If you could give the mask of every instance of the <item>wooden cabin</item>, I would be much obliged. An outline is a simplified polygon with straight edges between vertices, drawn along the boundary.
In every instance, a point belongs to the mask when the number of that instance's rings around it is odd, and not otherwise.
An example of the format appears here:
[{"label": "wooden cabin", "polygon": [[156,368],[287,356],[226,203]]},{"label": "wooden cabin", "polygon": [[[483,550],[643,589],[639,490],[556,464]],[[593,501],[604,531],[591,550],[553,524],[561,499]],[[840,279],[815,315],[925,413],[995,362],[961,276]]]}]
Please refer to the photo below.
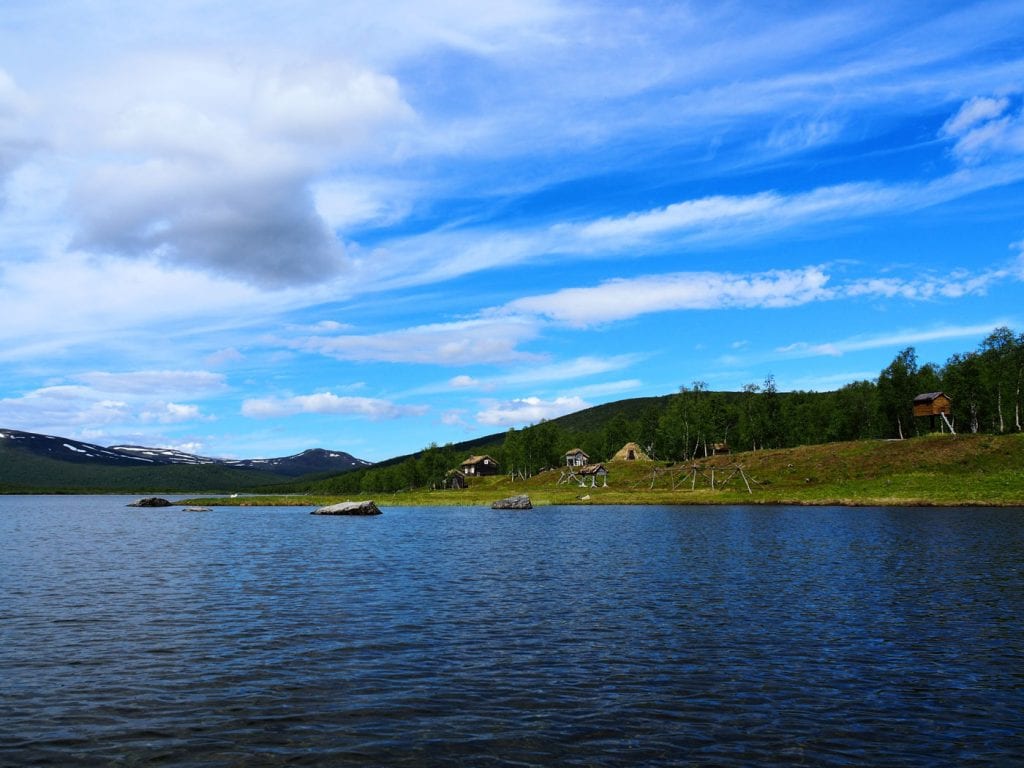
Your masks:
[{"label": "wooden cabin", "polygon": [[712,455],[716,456],[721,455],[726,455],[730,454],[730,448],[726,442],[720,442],[712,444]]},{"label": "wooden cabin", "polygon": [[580,485],[583,486],[586,478],[590,477],[590,487],[597,487],[596,483],[598,478],[601,478],[603,483],[602,487],[607,487],[608,483],[607,478],[609,473],[602,463],[594,465],[586,465],[580,469],[579,474],[581,480]]},{"label": "wooden cabin", "polygon": [[459,490],[465,489],[467,486],[467,482],[465,473],[458,469],[453,469],[446,473],[445,481],[444,485],[446,489]]},{"label": "wooden cabin", "polygon": [[916,417],[937,416],[943,414],[949,415],[951,412],[951,400],[944,392],[933,392],[920,394],[913,399],[913,415]]},{"label": "wooden cabin", "polygon": [[487,476],[499,474],[499,465],[491,456],[484,455],[482,456],[471,456],[460,465],[459,469],[463,472],[465,476]]},{"label": "wooden cabin", "polygon": [[590,458],[588,454],[579,448],[574,448],[566,453],[566,466],[575,467],[582,467],[589,464]]}]

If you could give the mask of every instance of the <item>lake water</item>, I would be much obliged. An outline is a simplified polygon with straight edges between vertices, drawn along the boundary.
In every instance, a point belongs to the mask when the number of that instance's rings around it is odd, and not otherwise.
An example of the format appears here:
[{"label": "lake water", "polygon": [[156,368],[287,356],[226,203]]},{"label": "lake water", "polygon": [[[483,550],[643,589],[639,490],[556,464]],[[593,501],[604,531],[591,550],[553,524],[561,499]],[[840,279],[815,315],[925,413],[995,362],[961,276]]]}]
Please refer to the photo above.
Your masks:
[{"label": "lake water", "polygon": [[311,517],[309,508],[240,508],[201,513],[127,508],[122,497],[0,497],[0,765],[117,765],[600,766],[627,765],[1024,766],[1024,509],[954,509],[686,507],[553,507],[518,513],[476,508],[384,508],[373,518]]}]

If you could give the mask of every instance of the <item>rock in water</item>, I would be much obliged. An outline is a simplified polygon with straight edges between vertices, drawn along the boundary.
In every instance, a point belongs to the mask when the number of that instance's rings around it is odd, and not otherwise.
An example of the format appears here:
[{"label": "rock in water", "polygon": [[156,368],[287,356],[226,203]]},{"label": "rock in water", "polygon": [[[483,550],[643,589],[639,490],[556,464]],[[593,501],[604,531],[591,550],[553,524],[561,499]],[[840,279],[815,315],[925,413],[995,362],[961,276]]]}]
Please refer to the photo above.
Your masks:
[{"label": "rock in water", "polygon": [[128,504],[129,507],[165,507],[172,506],[171,502],[165,499],[157,497],[150,497],[141,499],[133,503]]},{"label": "rock in water", "polygon": [[496,501],[491,505],[492,509],[528,510],[533,508],[531,500],[528,495],[519,495]]},{"label": "rock in water", "polygon": [[347,501],[319,508],[310,513],[317,515],[351,515],[355,516],[378,515],[382,513],[371,499],[368,501]]}]

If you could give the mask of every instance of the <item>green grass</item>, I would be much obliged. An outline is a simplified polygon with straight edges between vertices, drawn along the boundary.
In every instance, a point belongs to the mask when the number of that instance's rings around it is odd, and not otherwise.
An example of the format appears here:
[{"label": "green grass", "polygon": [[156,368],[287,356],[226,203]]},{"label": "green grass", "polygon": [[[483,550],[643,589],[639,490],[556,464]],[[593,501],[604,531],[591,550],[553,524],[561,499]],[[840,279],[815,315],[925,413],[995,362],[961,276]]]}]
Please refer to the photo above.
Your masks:
[{"label": "green grass", "polygon": [[[696,462],[706,475],[714,468],[718,482],[730,466],[739,464],[753,481],[751,494],[737,475],[724,487],[711,488],[702,475],[693,490],[688,480],[671,489],[672,477],[678,480],[690,465],[676,465],[673,472],[660,473],[652,488],[653,469],[672,470],[664,463],[609,462],[609,488],[558,484],[559,468],[514,482],[506,476],[474,479],[466,490],[448,491],[413,490],[391,494],[371,494],[379,505],[456,505],[489,506],[494,500],[519,493],[529,494],[535,506],[555,504],[820,504],[859,505],[987,505],[1024,506],[1024,434],[1004,435],[937,435],[901,441],[862,441],[809,446],[791,449],[740,453]],[[339,496],[309,496],[192,499],[188,503],[210,505],[286,505],[315,506],[339,501]],[[366,498],[354,493],[351,498]]]}]

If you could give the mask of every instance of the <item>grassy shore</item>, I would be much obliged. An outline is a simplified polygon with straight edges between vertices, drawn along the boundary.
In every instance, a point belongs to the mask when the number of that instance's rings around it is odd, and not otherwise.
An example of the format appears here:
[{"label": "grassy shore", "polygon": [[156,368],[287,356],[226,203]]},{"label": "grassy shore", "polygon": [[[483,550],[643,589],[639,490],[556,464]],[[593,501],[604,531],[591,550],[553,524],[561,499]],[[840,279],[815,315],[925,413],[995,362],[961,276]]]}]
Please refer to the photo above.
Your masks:
[{"label": "grassy shore", "polygon": [[[524,480],[501,476],[473,479],[465,490],[412,490],[390,494],[351,494],[353,498],[373,497],[379,505],[414,506],[426,505],[489,506],[494,500],[515,494],[528,493],[535,505],[574,504],[786,504],[809,505],[928,505],[941,506],[974,505],[1024,506],[1024,434],[1004,435],[937,435],[901,441],[862,441],[809,446],[792,449],[737,453],[675,465],[657,462],[608,462],[608,487],[582,487],[577,483],[558,483],[562,470],[557,467]],[[300,495],[196,498],[183,503],[211,506],[268,505],[318,506],[342,500],[338,496]],[[715,488],[710,487],[714,471]]]}]

